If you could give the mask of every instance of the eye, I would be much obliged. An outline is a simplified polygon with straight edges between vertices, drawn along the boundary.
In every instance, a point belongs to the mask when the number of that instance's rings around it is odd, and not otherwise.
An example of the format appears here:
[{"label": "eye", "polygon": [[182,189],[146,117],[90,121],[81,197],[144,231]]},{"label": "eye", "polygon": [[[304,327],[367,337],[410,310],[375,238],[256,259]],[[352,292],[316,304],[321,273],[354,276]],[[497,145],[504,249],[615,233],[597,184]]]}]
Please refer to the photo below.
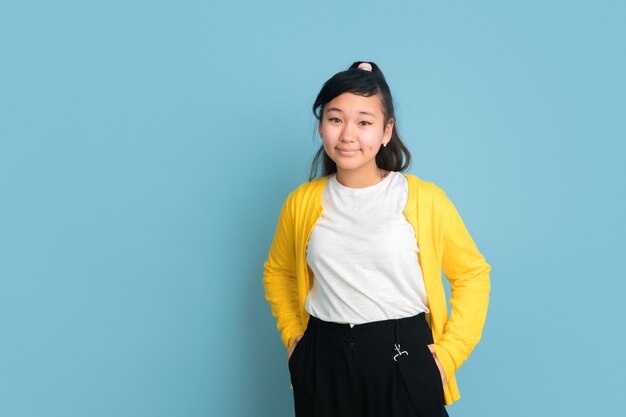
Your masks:
[{"label": "eye", "polygon": [[359,123],[363,126],[367,126],[372,125],[372,123],[368,121],[362,121]]},{"label": "eye", "polygon": [[334,123],[339,123],[340,121],[340,119],[335,117],[332,117],[328,118],[328,121]]}]

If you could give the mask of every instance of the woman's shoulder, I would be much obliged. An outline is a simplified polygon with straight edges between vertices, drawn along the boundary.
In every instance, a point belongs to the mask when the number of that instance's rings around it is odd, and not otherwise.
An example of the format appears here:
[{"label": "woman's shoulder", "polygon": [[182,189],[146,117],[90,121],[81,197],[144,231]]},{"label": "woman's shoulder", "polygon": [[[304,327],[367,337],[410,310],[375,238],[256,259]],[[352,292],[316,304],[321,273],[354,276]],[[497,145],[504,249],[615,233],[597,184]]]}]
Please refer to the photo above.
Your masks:
[{"label": "woman's shoulder", "polygon": [[297,205],[301,204],[308,201],[317,201],[319,198],[329,177],[325,176],[310,180],[299,185],[294,190],[290,192],[287,198],[287,201]]},{"label": "woman's shoulder", "polygon": [[422,198],[429,196],[432,197],[445,197],[446,195],[445,191],[439,186],[433,182],[423,179],[417,175],[406,173],[402,174],[407,178],[409,189],[414,190]]}]

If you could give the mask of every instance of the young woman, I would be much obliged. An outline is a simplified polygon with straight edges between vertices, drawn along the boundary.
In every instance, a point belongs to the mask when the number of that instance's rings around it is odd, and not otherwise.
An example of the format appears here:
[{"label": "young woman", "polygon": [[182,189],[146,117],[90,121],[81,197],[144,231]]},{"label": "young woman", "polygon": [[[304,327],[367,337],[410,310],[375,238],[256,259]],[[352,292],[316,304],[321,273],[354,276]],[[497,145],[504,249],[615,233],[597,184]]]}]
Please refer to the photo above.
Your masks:
[{"label": "young woman", "polygon": [[[337,73],[324,84],[313,106],[322,145],[313,161],[310,180],[293,191],[284,203],[264,271],[264,283],[267,299],[286,347],[297,416],[340,417],[431,417],[448,416],[445,407],[460,398],[454,373],[468,357],[481,336],[488,305],[490,266],[476,247],[454,205],[440,188],[413,175],[403,173],[410,164],[410,154],[398,135],[392,97],[384,76],[376,64],[369,62],[355,62],[348,70]],[[451,313],[449,317],[441,274],[442,269],[451,286]],[[321,164],[322,176],[316,175]]]}]

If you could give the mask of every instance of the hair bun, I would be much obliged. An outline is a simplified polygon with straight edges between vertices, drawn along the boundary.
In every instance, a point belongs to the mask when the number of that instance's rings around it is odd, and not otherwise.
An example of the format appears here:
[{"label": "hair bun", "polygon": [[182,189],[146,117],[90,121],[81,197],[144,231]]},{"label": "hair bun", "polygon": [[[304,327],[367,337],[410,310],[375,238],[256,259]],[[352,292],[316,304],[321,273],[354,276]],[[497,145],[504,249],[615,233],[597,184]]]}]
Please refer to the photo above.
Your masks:
[{"label": "hair bun", "polygon": [[370,63],[366,62],[360,62],[362,63],[358,64],[357,68],[362,70],[372,72],[372,66]]}]

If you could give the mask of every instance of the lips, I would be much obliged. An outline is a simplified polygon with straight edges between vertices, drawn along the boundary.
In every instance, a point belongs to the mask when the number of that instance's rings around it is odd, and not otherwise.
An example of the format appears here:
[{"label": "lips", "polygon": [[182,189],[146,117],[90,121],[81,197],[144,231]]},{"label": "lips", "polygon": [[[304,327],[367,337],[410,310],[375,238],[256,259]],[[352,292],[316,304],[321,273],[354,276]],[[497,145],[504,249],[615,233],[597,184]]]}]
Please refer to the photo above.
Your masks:
[{"label": "lips", "polygon": [[337,150],[340,155],[347,156],[351,156],[355,154],[359,150],[355,149],[351,149],[337,148]]}]

